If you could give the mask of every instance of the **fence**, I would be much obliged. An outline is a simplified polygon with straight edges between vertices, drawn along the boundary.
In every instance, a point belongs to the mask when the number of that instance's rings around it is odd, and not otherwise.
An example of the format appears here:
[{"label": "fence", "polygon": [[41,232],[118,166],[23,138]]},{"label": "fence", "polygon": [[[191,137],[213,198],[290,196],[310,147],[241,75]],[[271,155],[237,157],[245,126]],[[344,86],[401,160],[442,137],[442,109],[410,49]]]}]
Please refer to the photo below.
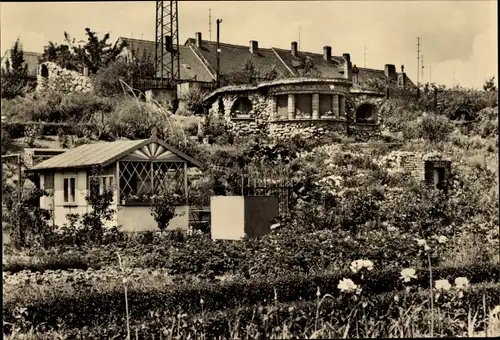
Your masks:
[{"label": "fence", "polygon": [[279,214],[283,217],[289,216],[292,197],[292,193],[293,187],[291,181],[287,178],[274,179],[266,178],[259,178],[246,176],[242,178],[242,196],[274,196],[278,197],[279,207]]}]

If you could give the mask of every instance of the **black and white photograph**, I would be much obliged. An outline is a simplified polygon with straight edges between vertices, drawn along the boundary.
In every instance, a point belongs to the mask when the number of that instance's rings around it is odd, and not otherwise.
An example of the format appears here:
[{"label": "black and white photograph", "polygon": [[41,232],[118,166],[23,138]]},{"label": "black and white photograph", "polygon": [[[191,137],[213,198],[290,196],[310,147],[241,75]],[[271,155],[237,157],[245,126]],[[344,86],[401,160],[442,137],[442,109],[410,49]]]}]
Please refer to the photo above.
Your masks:
[{"label": "black and white photograph", "polygon": [[153,1],[4,1],[0,2],[3,339],[13,340],[121,339],[125,340],[216,339],[292,339],[500,337],[500,286],[498,104],[498,18],[496,1],[369,1],[212,1],[159,0]]}]

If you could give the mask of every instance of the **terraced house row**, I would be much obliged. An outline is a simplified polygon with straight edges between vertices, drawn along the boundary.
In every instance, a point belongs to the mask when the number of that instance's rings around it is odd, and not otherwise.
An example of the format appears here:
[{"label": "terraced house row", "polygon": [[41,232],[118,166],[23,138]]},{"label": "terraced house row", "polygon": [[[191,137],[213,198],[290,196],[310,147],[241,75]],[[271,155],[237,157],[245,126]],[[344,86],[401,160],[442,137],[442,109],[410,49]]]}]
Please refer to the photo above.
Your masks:
[{"label": "terraced house row", "polygon": [[[258,41],[250,41],[248,45],[240,45],[219,43],[220,53],[220,82],[222,86],[212,91],[205,99],[208,113],[225,117],[237,134],[269,133],[285,137],[298,132],[316,136],[324,136],[334,132],[339,133],[346,132],[361,136],[378,131],[379,121],[377,112],[386,94],[367,89],[367,83],[388,80],[401,87],[416,87],[404,71],[404,66],[398,73],[395,65],[387,64],[381,69],[362,68],[353,64],[349,53],[334,55],[331,46],[324,46],[322,53],[299,51],[297,42],[292,41],[289,50],[275,47],[265,48],[260,47]],[[202,40],[202,33],[196,33],[195,38],[188,38],[183,46],[179,46],[180,74],[182,84],[178,86],[178,95],[195,86],[212,89],[217,77],[217,42]],[[155,45],[153,41],[124,38],[119,38],[118,42],[127,43],[120,56],[125,61],[144,54],[155,56]],[[255,76],[245,84],[231,85],[231,79],[238,75],[248,76],[249,72]],[[350,105],[345,104],[349,98]]]}]

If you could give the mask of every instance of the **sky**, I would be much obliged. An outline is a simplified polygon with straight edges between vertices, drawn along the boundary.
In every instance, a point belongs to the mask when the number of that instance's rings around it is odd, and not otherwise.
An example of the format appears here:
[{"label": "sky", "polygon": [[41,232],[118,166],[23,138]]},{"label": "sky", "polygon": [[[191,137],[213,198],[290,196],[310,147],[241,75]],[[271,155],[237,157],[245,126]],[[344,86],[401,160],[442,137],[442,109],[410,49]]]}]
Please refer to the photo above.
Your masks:
[{"label": "sky", "polygon": [[[299,50],[322,53],[324,45],[332,46],[332,56],[350,52],[352,62],[360,67],[383,69],[385,64],[395,64],[399,72],[402,64],[410,78],[416,82],[418,69],[420,81],[430,81],[451,86],[457,83],[471,87],[481,87],[485,79],[495,76],[498,80],[497,11],[497,2],[484,0],[466,1],[393,1],[179,1],[179,41],[182,45],[187,38],[194,37],[196,32],[202,32],[203,38],[209,40],[209,9],[212,17],[212,40],[216,40],[216,19],[222,19],[220,30],[220,42],[247,45],[252,40],[257,40],[260,47],[275,47],[289,49],[292,41],[299,41]],[[120,37],[154,40],[155,30],[155,1],[97,2],[22,2],[0,3],[1,50],[3,55],[19,37],[25,51],[43,52],[43,46],[49,42],[62,43],[65,31],[78,40],[84,39],[86,26],[102,35],[108,31],[113,41]],[[417,66],[417,40],[420,36],[420,49],[424,64],[423,78],[421,64]]]}]

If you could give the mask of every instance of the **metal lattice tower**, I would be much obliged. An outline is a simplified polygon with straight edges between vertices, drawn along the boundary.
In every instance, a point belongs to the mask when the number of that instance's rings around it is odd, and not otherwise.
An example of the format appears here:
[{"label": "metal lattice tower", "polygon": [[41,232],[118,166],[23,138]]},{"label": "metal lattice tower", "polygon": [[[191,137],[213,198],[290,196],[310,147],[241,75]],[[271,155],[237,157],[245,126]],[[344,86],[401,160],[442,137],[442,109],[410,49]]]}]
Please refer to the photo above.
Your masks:
[{"label": "metal lattice tower", "polygon": [[158,77],[162,80],[168,80],[173,83],[180,78],[179,40],[178,33],[178,1],[166,1],[156,0],[156,24],[155,47],[155,69],[156,77]]}]

